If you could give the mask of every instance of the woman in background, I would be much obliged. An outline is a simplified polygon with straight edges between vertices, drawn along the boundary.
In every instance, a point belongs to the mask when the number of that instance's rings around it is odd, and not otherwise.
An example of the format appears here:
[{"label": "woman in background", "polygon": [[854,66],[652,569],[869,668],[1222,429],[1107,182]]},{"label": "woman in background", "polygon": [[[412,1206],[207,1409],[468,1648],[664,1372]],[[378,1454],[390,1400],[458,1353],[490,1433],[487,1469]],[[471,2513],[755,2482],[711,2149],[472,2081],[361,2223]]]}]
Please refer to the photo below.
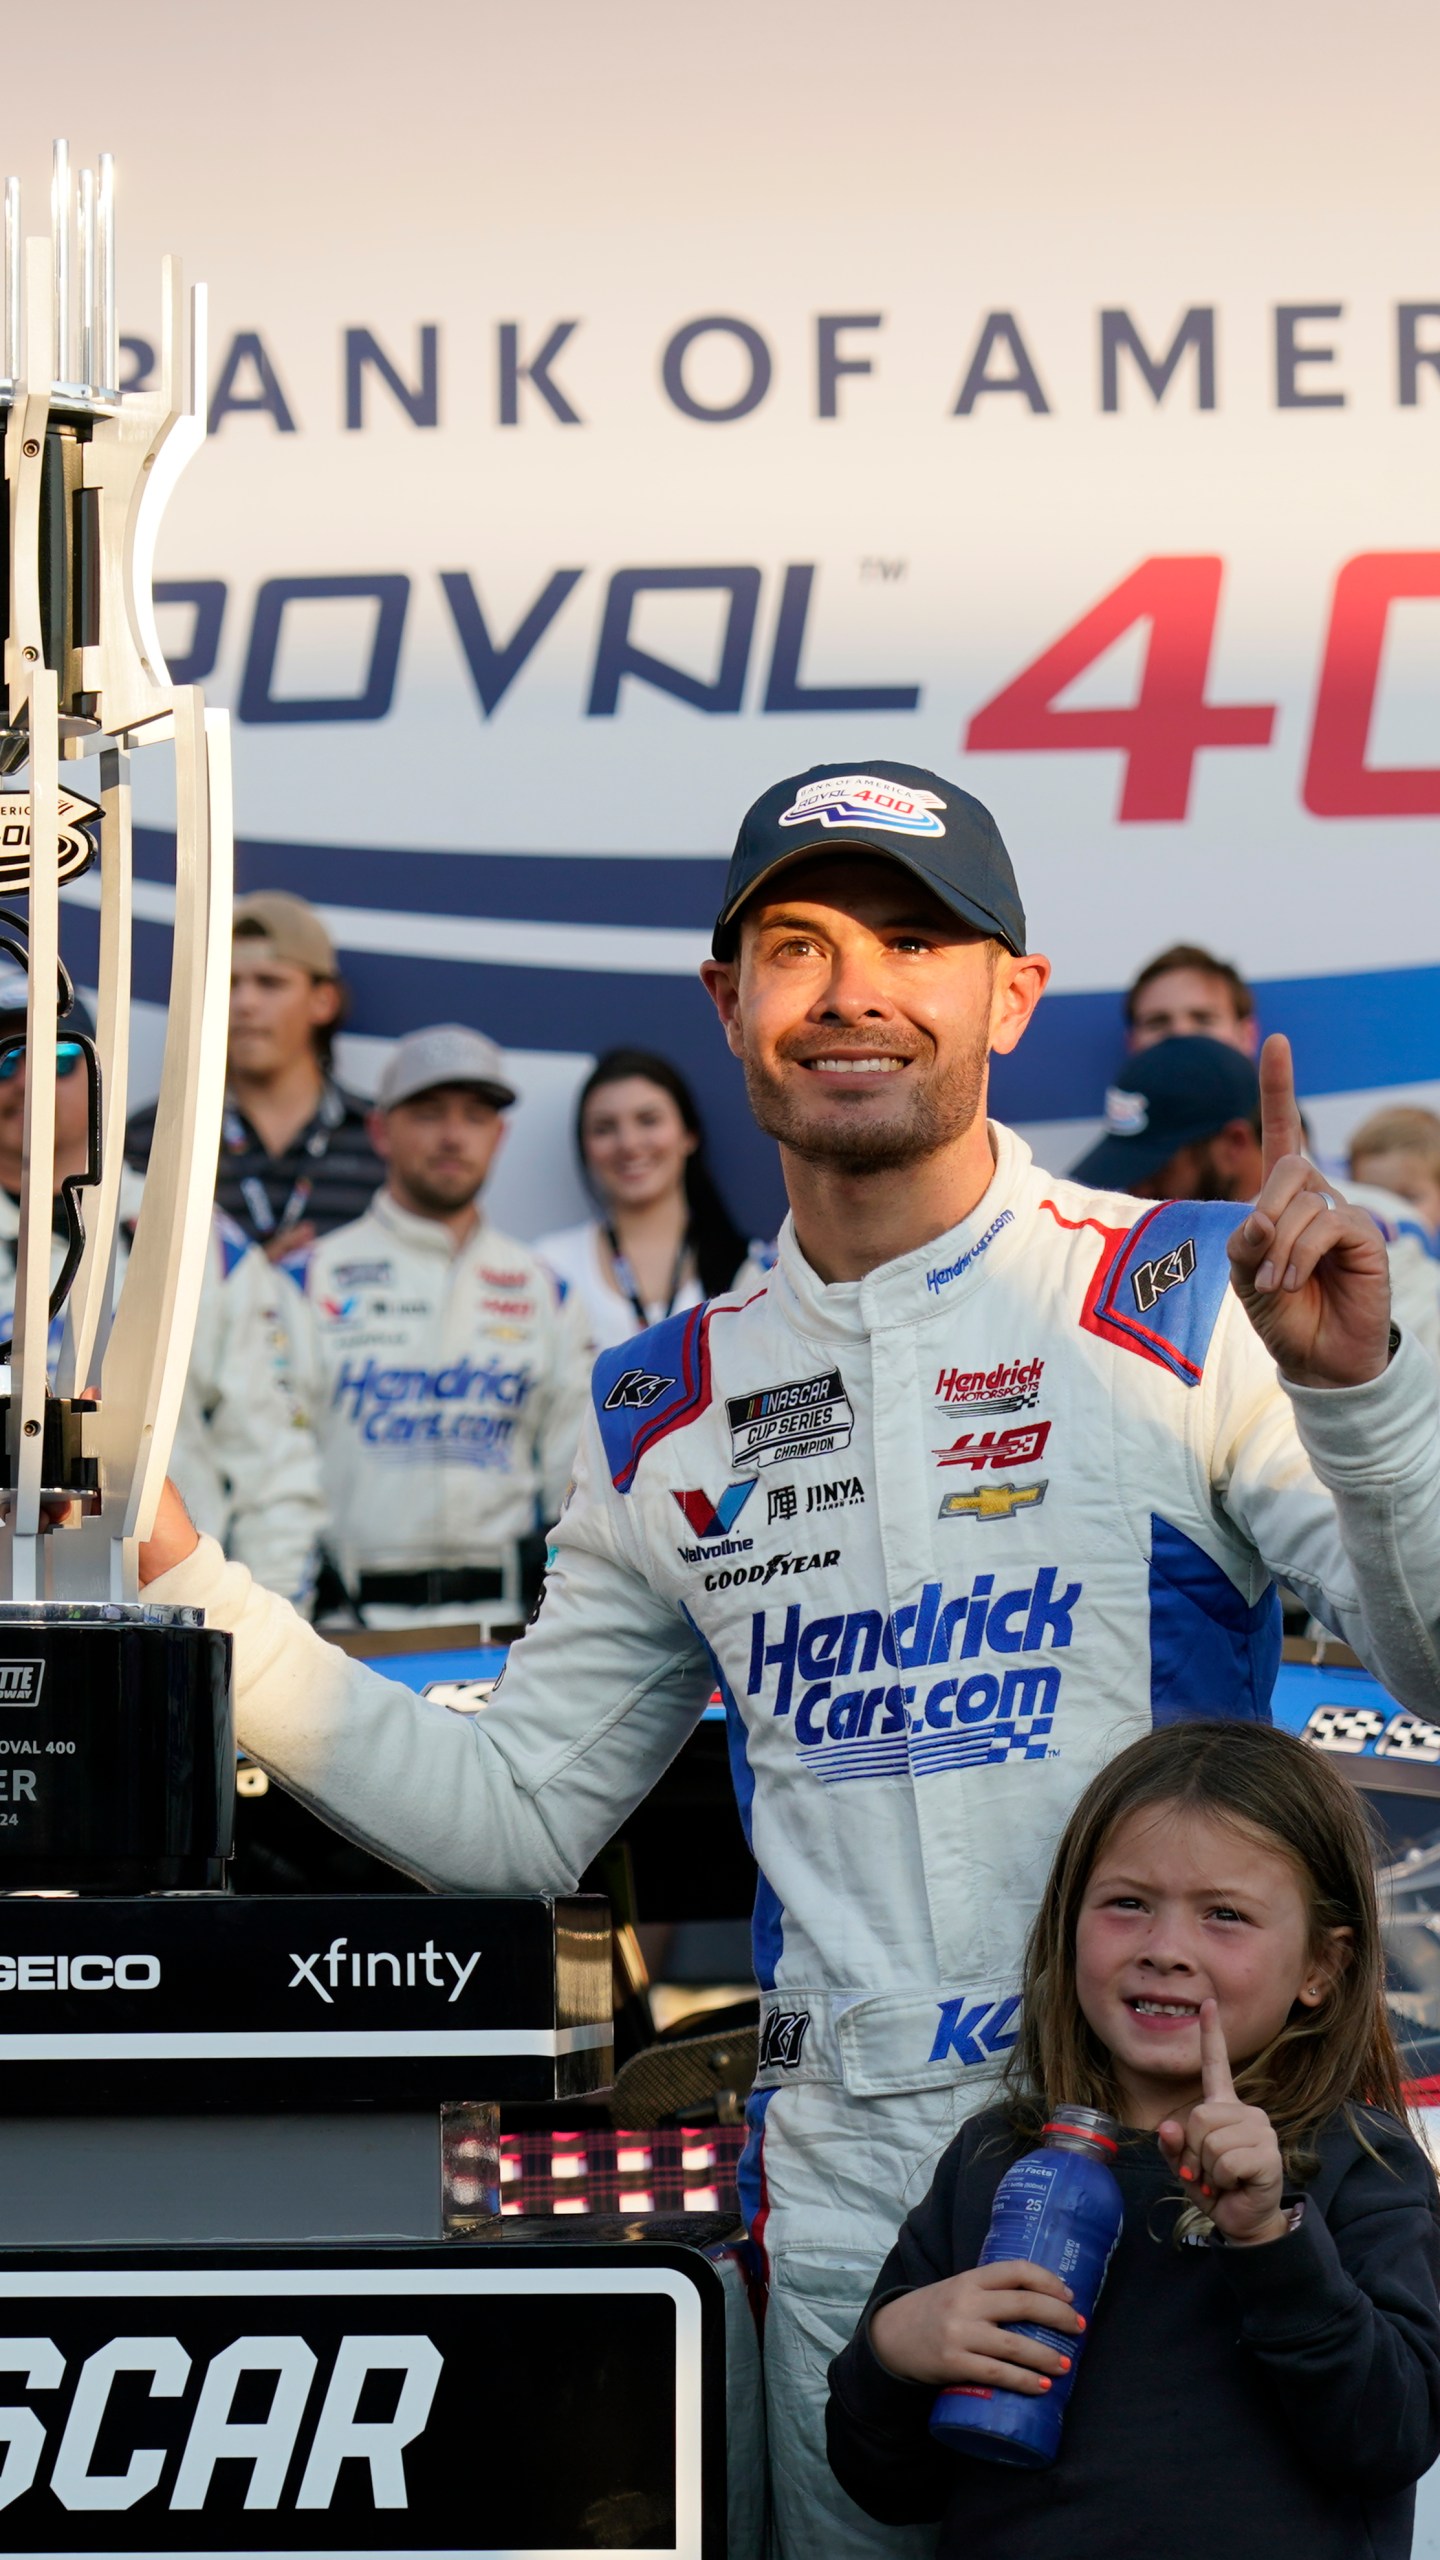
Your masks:
[{"label": "woman in background", "polygon": [[599,1217],[540,1239],[536,1249],[561,1280],[574,1290],[585,1310],[595,1352],[617,1345],[652,1324],[730,1289],[740,1277],[759,1278],[761,1268],[726,1207],[705,1161],[703,1132],[694,1099],[684,1079],[666,1059],[644,1050],[621,1048],[602,1055],[581,1089],[576,1114],[576,1143],[585,1179],[599,1206]]}]

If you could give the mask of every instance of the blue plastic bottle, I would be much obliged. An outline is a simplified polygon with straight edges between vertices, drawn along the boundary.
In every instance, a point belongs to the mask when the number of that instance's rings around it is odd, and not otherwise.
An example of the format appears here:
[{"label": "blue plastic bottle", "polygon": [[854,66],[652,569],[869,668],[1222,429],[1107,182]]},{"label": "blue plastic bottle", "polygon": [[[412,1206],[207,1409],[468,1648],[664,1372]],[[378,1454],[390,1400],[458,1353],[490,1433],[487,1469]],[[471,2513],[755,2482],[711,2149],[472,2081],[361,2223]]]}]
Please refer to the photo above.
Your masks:
[{"label": "blue plastic bottle", "polygon": [[[1107,2163],[1117,2150],[1122,2128],[1106,2115],[1082,2107],[1059,2107],[1043,2131],[1043,2145],[1011,2166],[999,2183],[979,2264],[1024,2260],[1058,2274],[1072,2290],[1074,2308],[1090,2323],[1123,2221],[1122,2193]],[[931,2412],[930,2431],[937,2441],[968,2455],[1024,2467],[1044,2467],[1057,2455],[1066,2407],[1088,2331],[1077,2336],[1026,2323],[1018,2331],[1071,2357],[1071,2371],[1052,2377],[1048,2393],[1033,2396],[997,2387],[961,2386],[940,2391]]]}]

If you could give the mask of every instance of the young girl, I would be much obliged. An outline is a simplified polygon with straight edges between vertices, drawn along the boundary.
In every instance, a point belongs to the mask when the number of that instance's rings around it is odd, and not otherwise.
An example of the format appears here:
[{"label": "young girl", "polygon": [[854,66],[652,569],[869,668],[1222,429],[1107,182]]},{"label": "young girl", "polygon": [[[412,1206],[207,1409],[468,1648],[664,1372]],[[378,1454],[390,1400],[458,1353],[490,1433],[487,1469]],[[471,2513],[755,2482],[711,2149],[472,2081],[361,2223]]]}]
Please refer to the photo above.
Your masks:
[{"label": "young girl", "polygon": [[[1123,1752],[1089,1785],[1063,1835],[1027,1954],[1022,2033],[1007,2076],[1006,2103],[967,2121],[885,2263],[856,2336],[831,2368],[830,2462],[851,2497],[882,2522],[942,2521],[937,2552],[978,2560],[1401,2560],[1410,2551],[1415,2482],[1440,2453],[1440,2219],[1431,2166],[1408,2132],[1386,2006],[1371,1847],[1359,1798],[1321,1753],[1269,1727],[1198,1722],[1160,1730]],[[1134,2130],[1115,2160],[1126,2216],[1051,2468],[1027,2472],[941,2449],[926,2431],[936,2386],[960,2382],[1042,2394],[1065,2360],[1009,2325],[1029,2321],[1072,2335],[1082,2326],[1058,2277],[1024,2262],[977,2267],[998,2180],[1061,2103],[1101,2108]]]}]

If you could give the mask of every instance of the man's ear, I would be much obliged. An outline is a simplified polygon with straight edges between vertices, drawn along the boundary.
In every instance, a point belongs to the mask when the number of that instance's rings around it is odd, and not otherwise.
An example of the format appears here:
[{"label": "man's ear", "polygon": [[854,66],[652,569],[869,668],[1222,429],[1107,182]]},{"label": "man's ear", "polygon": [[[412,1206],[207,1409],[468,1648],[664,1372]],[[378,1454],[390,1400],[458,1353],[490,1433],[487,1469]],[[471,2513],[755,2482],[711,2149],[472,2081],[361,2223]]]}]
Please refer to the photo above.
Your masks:
[{"label": "man's ear", "polygon": [[739,1019],[740,996],[738,955],[734,961],[707,960],[701,964],[700,976],[715,1006],[731,1052],[738,1058],[744,1054]]},{"label": "man's ear", "polygon": [[336,1024],[341,1012],[343,993],[338,981],[331,979],[315,979],[312,983],[311,995],[308,1009],[310,1024],[317,1029]]},{"label": "man's ear", "polygon": [[368,1113],[366,1121],[367,1133],[377,1156],[384,1162],[389,1162],[388,1126],[387,1115],[376,1107]]},{"label": "man's ear", "polygon": [[1043,954],[1016,956],[1001,947],[999,951],[991,990],[990,1049],[999,1054],[1010,1054],[1019,1044],[1051,975],[1051,963]]}]

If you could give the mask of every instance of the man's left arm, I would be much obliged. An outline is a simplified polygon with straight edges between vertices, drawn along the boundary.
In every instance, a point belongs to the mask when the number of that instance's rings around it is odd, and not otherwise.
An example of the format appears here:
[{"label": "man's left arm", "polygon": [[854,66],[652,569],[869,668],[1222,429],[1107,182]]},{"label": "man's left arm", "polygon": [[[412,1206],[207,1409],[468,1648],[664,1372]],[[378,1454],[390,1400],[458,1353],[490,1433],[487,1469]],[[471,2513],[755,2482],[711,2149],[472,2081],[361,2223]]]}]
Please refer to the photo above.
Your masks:
[{"label": "man's left arm", "polygon": [[1288,1044],[1272,1037],[1261,1059],[1264,1187],[1229,1243],[1233,1289],[1249,1322],[1230,1324],[1215,1455],[1216,1491],[1273,1572],[1289,1582],[1323,1622],[1342,1635],[1401,1702],[1433,1715],[1440,1711],[1440,1407],[1434,1370],[1414,1339],[1392,1333],[1387,1250],[1375,1222],[1330,1189],[1301,1152]]}]

